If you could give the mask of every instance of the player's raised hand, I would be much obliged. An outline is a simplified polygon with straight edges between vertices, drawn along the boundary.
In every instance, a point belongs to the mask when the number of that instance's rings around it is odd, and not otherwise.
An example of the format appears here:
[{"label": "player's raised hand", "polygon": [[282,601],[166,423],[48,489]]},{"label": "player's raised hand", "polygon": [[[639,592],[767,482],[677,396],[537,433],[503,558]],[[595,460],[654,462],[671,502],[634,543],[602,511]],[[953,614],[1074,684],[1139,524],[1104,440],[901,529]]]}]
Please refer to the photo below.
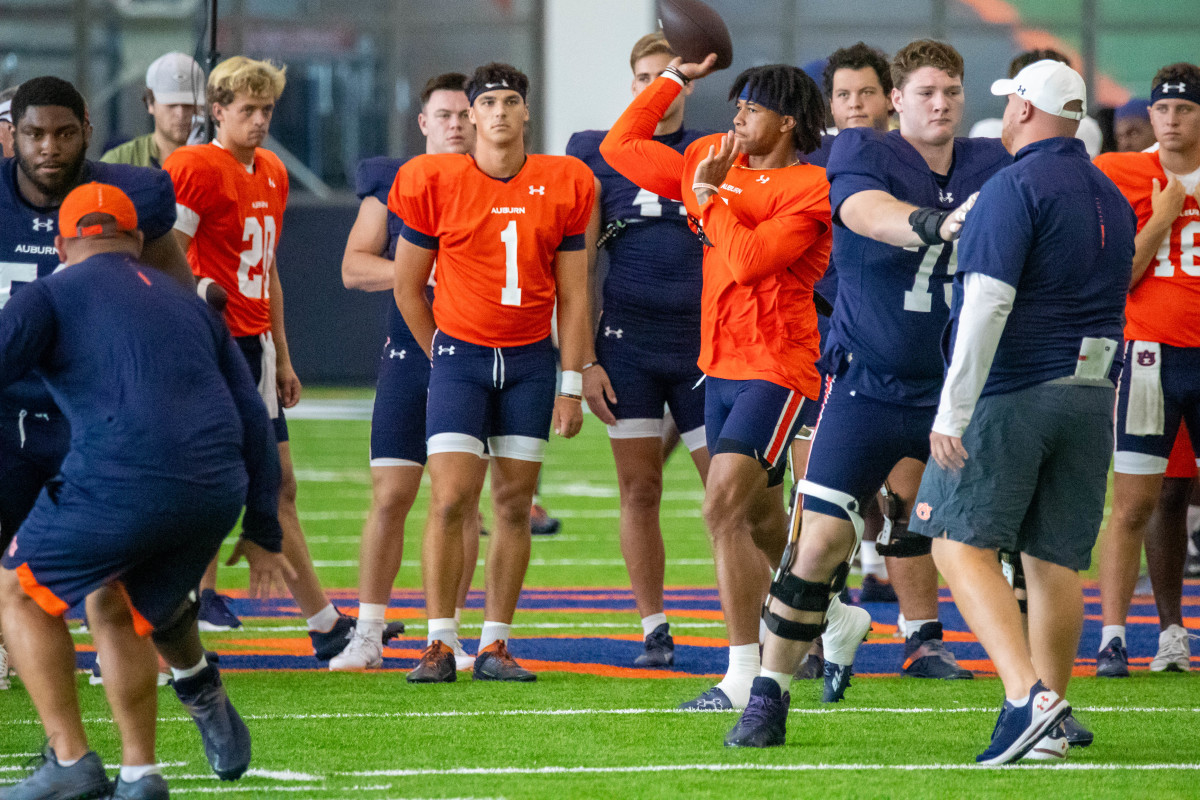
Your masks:
[{"label": "player's raised hand", "polygon": [[946,471],[956,471],[962,469],[969,456],[962,443],[961,437],[951,436],[934,431],[930,433],[931,454],[939,466]]},{"label": "player's raised hand", "polygon": [[[1158,178],[1153,179],[1152,184],[1151,204],[1153,216],[1172,222],[1178,217],[1182,210],[1187,194],[1182,184],[1177,177],[1173,176],[1168,180],[1166,187],[1162,187]],[[1196,192],[1200,192],[1199,186]]]},{"label": "player's raised hand", "polygon": [[707,154],[703,160],[698,163],[693,180],[693,188],[699,201],[703,204],[712,191],[700,185],[720,186],[740,153],[740,146],[732,131],[722,136],[719,150],[716,146],[710,146]]},{"label": "player's raised hand", "polygon": [[226,566],[233,566],[244,556],[248,562],[249,570],[248,595],[252,598],[266,598],[286,595],[288,590],[286,581],[297,579],[295,571],[282,553],[272,553],[254,542],[244,538],[239,538],[232,553],[226,562]]},{"label": "player's raised hand", "polygon": [[939,229],[939,235],[945,241],[953,241],[959,237],[968,214],[978,198],[979,192],[977,191],[972,194],[945,219]]},{"label": "player's raised hand", "polygon": [[704,77],[714,71],[715,65],[719,56],[715,53],[710,53],[701,63],[685,63],[681,57],[677,57],[670,62],[669,66],[675,68],[689,80],[696,80]]},{"label": "player's raised hand", "polygon": [[303,387],[290,362],[277,366],[276,378],[277,390],[281,405],[285,408],[290,408],[298,404]]},{"label": "player's raised hand", "polygon": [[560,395],[556,398],[553,410],[552,425],[555,433],[566,438],[571,438],[578,434],[582,426],[582,405],[578,399]]},{"label": "player's raised hand", "polygon": [[590,410],[600,421],[607,425],[616,425],[616,419],[610,408],[610,404],[617,404],[617,396],[605,369],[600,364],[592,364],[583,370],[583,394]]}]

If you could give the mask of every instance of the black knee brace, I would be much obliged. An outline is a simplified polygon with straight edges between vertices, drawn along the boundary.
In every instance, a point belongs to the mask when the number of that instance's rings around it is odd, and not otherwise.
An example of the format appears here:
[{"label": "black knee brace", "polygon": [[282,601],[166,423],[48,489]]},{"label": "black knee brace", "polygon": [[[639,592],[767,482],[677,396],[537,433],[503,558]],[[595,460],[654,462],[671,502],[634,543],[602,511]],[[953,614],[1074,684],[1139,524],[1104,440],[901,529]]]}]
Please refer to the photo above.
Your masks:
[{"label": "black knee brace", "polygon": [[195,597],[195,592],[191,592],[178,606],[167,622],[157,627],[152,633],[152,639],[156,642],[173,642],[188,634],[198,618],[199,604]]},{"label": "black knee brace", "polygon": [[907,558],[927,555],[931,553],[931,539],[923,535],[912,533],[908,530],[909,519],[899,499],[886,485],[880,489],[880,504],[884,521],[876,541],[876,549],[879,555],[898,558]]},{"label": "black knee brace", "polygon": [[785,639],[793,641],[814,641],[826,628],[825,616],[832,598],[844,587],[850,564],[843,562],[838,566],[829,583],[806,581],[788,572],[790,565],[783,566],[771,584],[769,595],[793,610],[821,614],[820,623],[805,623],[789,620],[770,611],[769,603],[764,605],[762,617],[769,631]]}]

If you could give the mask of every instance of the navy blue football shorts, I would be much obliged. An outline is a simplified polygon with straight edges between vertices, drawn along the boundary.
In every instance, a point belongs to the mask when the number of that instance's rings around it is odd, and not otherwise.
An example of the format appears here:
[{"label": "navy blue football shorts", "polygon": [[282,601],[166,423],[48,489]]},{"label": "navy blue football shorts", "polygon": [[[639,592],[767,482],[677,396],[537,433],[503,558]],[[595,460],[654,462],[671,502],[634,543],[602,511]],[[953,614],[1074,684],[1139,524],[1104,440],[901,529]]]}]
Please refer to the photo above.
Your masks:
[{"label": "navy blue football shorts", "polygon": [[555,353],[549,338],[524,346],[497,348],[479,345],[456,339],[438,331],[434,335],[426,419],[426,441],[428,453],[463,452],[483,456],[485,449],[493,457],[542,462],[548,438],[556,394],[557,375]]},{"label": "navy blue football shorts", "polygon": [[48,484],[3,556],[3,568],[16,571],[23,590],[46,612],[57,617],[98,589],[113,582],[121,584],[128,596],[139,634],[143,634],[168,621],[199,583],[207,567],[240,515],[247,487],[244,471],[230,470],[235,479],[217,490],[167,480],[115,488],[108,484],[75,485],[55,479]]},{"label": "navy blue football shorts", "polygon": [[385,343],[380,358],[376,391],[372,416],[370,444],[370,463],[371,467],[388,466],[424,466],[426,459],[426,410],[431,368],[429,359],[415,342],[395,342],[389,337]]},{"label": "navy blue football shorts", "polygon": [[0,415],[0,553],[6,547],[33,507],[44,485],[58,473],[69,446],[70,438],[69,422],[60,414],[35,413],[6,409]]},{"label": "navy blue football shorts", "polygon": [[[253,335],[234,338],[246,359],[253,379],[258,386],[260,394],[264,396],[264,402],[268,404],[268,412],[272,410],[266,392],[276,392],[273,380],[270,386],[263,386],[264,370],[274,375],[274,364],[275,352],[273,346],[265,348],[262,336]],[[283,408],[278,402],[276,394],[275,405],[277,409],[276,414],[271,417],[277,442],[287,442],[289,437]]]},{"label": "navy blue football shorts", "polygon": [[756,459],[767,472],[768,486],[781,486],[786,468],[788,447],[799,427],[803,405],[808,401],[798,392],[764,380],[731,380],[707,376],[706,380],[705,427],[709,452],[714,457],[721,453],[738,453]]},{"label": "navy blue football shorts", "polygon": [[663,431],[664,407],[669,409],[685,445],[690,452],[706,446],[705,425],[705,391],[704,376],[697,365],[699,350],[699,332],[686,348],[664,345],[663,338],[641,326],[605,311],[596,338],[597,361],[607,373],[618,402],[609,406],[618,423],[607,427],[611,439],[660,438]]},{"label": "navy blue football shorts", "polygon": [[[865,396],[840,379],[834,378],[830,381],[816,430],[813,436],[805,479],[824,487],[840,491],[862,501],[879,491],[895,465],[905,457],[927,462],[930,451],[929,437],[937,406],[910,406],[886,402]],[[848,520],[847,512],[836,504],[805,495],[804,509]]]},{"label": "navy blue football shorts", "polygon": [[1200,348],[1183,348],[1162,344],[1127,341],[1125,359],[1118,385],[1114,470],[1126,474],[1156,475],[1165,473],[1181,420],[1185,421],[1194,448],[1200,447]]}]

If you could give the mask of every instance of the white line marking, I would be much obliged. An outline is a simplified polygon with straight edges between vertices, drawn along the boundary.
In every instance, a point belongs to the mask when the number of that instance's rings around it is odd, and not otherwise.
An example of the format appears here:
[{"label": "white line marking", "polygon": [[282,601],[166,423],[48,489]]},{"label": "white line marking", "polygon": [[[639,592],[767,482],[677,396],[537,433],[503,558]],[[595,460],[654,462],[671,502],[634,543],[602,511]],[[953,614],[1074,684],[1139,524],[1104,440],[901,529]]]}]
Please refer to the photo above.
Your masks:
[{"label": "white line marking", "polygon": [[323,776],[320,776],[287,770],[277,771],[253,768],[249,768],[244,775],[255,777],[262,777],[281,781],[306,782],[323,780]]},{"label": "white line marking", "polygon": [[[529,567],[559,567],[572,566],[595,567],[624,567],[626,562],[622,559],[544,559],[534,558],[529,561]],[[350,560],[313,560],[314,567],[356,568],[360,565],[357,559]],[[695,559],[669,559],[665,562],[669,566],[712,566],[713,562],[712,558],[697,558]],[[401,567],[405,569],[417,569],[422,565],[418,559],[403,562]],[[230,567],[224,569],[248,569],[248,563],[243,560]],[[476,566],[484,566],[485,559],[479,559]]]},{"label": "white line marking", "polygon": [[740,764],[716,763],[712,764],[692,764],[597,767],[576,766],[425,769],[361,771],[342,772],[337,774],[358,777],[402,777],[480,775],[616,774],[699,771],[714,772],[763,771],[772,772],[847,771],[929,771],[1026,770],[1129,771],[1200,770],[1200,763],[1182,764],[1123,764],[1101,763],[1021,764],[994,767],[968,764]]}]

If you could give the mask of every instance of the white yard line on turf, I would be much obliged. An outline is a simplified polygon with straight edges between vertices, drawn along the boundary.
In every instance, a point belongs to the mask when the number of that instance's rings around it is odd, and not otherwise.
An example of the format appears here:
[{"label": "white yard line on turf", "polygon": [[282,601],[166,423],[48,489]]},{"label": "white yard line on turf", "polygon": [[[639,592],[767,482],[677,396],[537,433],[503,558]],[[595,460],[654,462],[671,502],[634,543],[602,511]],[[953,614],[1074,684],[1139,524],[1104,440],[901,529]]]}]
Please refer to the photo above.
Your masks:
[{"label": "white yard line on turf", "polygon": [[410,777],[494,775],[625,774],[697,771],[710,772],[749,772],[756,771],[779,772],[842,771],[946,771],[1009,770],[1094,771],[1200,771],[1200,763],[1182,764],[1124,764],[1102,763],[1022,764],[993,767],[970,764],[741,764],[717,763],[713,764],[695,764],[595,767],[580,766],[576,767],[522,767],[378,770],[341,772],[336,774],[355,777]]}]

